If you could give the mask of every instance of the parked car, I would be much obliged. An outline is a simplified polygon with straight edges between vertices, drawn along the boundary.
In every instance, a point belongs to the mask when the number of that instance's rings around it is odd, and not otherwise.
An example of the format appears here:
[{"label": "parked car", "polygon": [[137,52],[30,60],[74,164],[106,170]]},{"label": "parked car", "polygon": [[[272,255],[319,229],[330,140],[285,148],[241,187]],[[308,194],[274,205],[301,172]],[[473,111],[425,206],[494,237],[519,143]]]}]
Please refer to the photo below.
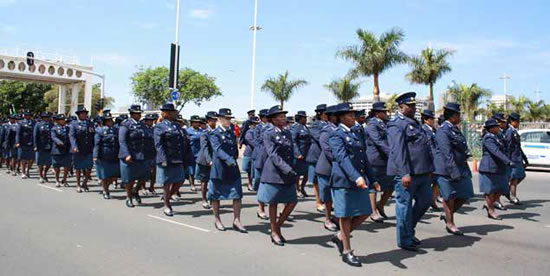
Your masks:
[{"label": "parked car", "polygon": [[529,162],[529,166],[544,167],[550,167],[550,129],[528,129],[519,131],[521,139],[521,145],[522,149],[527,157]]}]

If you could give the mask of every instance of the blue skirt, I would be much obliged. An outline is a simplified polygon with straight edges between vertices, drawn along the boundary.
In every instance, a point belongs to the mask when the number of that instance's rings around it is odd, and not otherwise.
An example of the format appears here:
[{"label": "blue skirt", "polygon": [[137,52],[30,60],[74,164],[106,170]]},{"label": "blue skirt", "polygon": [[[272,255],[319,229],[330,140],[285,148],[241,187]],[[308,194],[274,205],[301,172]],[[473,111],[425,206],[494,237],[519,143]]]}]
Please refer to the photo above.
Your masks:
[{"label": "blue skirt", "polygon": [[318,184],[318,178],[316,173],[315,172],[315,168],[316,164],[310,163],[308,161],[308,182],[311,183]]},{"label": "blue skirt", "polygon": [[232,181],[224,180],[210,179],[208,183],[208,191],[207,196],[208,200],[232,200],[241,199],[243,195],[242,191],[242,187],[241,178],[239,177]]},{"label": "blue skirt", "polygon": [[300,160],[294,159],[294,169],[299,176],[309,175],[309,169],[310,163],[309,163],[304,160]]},{"label": "blue skirt", "polygon": [[526,176],[525,170],[522,162],[515,162],[516,167],[511,168],[510,177],[511,179],[518,180],[523,180]]},{"label": "blue skirt", "polygon": [[455,181],[451,181],[448,177],[444,176],[437,176],[434,181],[437,183],[441,197],[446,201],[450,199],[464,199],[466,200],[474,196],[473,185],[471,178],[471,176],[464,176],[459,180]]},{"label": "blue skirt", "polygon": [[485,173],[479,172],[479,187],[480,191],[484,194],[491,194],[495,193],[508,194],[509,192],[508,179],[506,174],[501,174]]},{"label": "blue skirt", "polygon": [[73,159],[74,169],[78,170],[87,169],[91,169],[93,165],[93,158],[92,153],[85,154],[75,153],[73,155]]},{"label": "blue skirt", "polygon": [[19,160],[30,161],[34,161],[35,159],[35,152],[34,152],[32,147],[19,147],[17,151],[17,157]]},{"label": "blue skirt", "polygon": [[39,151],[35,153],[35,158],[37,165],[41,166],[45,165],[48,166],[52,164],[52,160],[51,151],[47,150],[43,150],[45,151]]},{"label": "blue skirt", "polygon": [[210,175],[210,170],[211,170],[210,166],[207,166],[201,165],[197,163],[197,165],[199,168],[199,177],[200,181],[207,182],[209,181]]},{"label": "blue skirt", "polygon": [[198,164],[195,163],[185,166],[185,178],[187,178],[191,176],[193,176],[193,178],[197,178],[199,177]]},{"label": "blue skirt", "polygon": [[259,186],[257,197],[258,201],[267,204],[292,203],[297,202],[297,198],[296,189],[294,183],[287,185],[272,184],[263,182]]},{"label": "blue skirt", "polygon": [[[393,191],[394,189],[394,177],[392,176],[388,176],[386,173],[386,167],[384,166],[372,166],[371,168],[376,180],[380,185],[381,187],[381,191]],[[369,183],[369,193],[376,193],[373,183]]]},{"label": "blue skirt", "polygon": [[63,155],[52,155],[52,163],[54,168],[69,167],[72,165],[72,155],[69,153],[67,153]]},{"label": "blue skirt", "polygon": [[167,167],[157,165],[156,178],[156,182],[162,185],[169,184],[182,183],[185,179],[185,177],[184,168],[182,164],[173,164],[166,166]]},{"label": "blue skirt", "polygon": [[101,180],[113,177],[120,177],[121,173],[120,166],[121,168],[119,161],[117,160],[109,161],[97,159],[95,163],[97,177]]},{"label": "blue skirt", "polygon": [[152,169],[148,160],[134,160],[130,163],[127,163],[120,159],[119,164],[120,168],[121,180],[124,183],[128,183],[135,180],[139,181],[141,180],[146,181],[151,179]]},{"label": "blue skirt", "polygon": [[318,180],[318,186],[319,198],[322,203],[331,202],[332,200],[331,189],[329,184],[330,178],[330,176],[318,175],[317,174]]},{"label": "blue skirt", "polygon": [[6,152],[7,158],[13,158],[17,159],[18,157],[17,151],[18,152],[17,148],[10,148],[12,149],[7,149]]},{"label": "blue skirt", "polygon": [[242,157],[241,166],[241,171],[245,172],[250,174],[252,170],[251,171],[252,167],[251,161],[253,160],[248,156],[244,156]]},{"label": "blue skirt", "polygon": [[369,193],[367,189],[351,189],[339,188],[335,189],[331,189],[333,201],[333,208],[335,217],[341,218],[348,217],[353,217],[365,215],[367,216],[373,213],[370,206]]}]

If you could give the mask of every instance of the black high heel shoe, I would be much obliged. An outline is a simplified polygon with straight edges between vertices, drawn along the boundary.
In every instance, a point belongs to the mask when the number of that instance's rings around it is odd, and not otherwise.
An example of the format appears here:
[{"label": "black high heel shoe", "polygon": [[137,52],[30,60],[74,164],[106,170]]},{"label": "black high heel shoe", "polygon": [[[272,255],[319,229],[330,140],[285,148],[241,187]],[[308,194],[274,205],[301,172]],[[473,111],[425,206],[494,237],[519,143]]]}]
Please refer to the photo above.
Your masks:
[{"label": "black high heel shoe", "polygon": [[130,208],[134,208],[135,206],[132,201],[133,200],[130,199],[126,200],[126,206]]},{"label": "black high heel shoe", "polygon": [[282,240],[278,241],[276,241],[273,237],[272,235],[271,237],[271,242],[275,245],[279,246],[283,246],[285,245],[283,241]]},{"label": "black high heel shoe", "polygon": [[336,234],[332,236],[331,241],[332,242],[336,244],[338,250],[340,255],[342,255],[343,251],[343,246],[344,248],[343,242],[338,238],[337,234]]},{"label": "black high heel shoe", "polygon": [[214,224],[216,229],[220,231],[224,231],[226,230],[224,226],[222,224],[221,226],[219,225],[215,222]]},{"label": "black high heel shoe", "polygon": [[445,227],[447,232],[454,235],[459,236],[464,236],[463,232],[462,232],[459,230],[458,229],[454,231],[448,227],[447,226]]},{"label": "black high heel shoe", "polygon": [[257,217],[262,220],[267,220],[269,219],[267,215],[263,214],[265,215],[261,215],[258,211],[257,213]]},{"label": "black high heel shoe", "polygon": [[487,217],[494,220],[499,220],[499,221],[503,219],[498,216],[492,216],[489,211],[488,207],[485,204],[482,209],[486,210],[487,214]]},{"label": "black high heel shoe", "polygon": [[234,230],[244,234],[248,233],[248,231],[243,227],[242,226],[240,227],[235,224],[232,225],[233,229]]},{"label": "black high heel shoe", "polygon": [[357,267],[361,267],[362,265],[358,258],[353,254],[353,251],[351,251],[347,253],[342,255],[342,258],[343,262],[344,262],[351,266]]},{"label": "black high heel shoe", "polygon": [[440,213],[439,219],[445,222],[446,223],[447,223],[446,216],[442,213]]}]

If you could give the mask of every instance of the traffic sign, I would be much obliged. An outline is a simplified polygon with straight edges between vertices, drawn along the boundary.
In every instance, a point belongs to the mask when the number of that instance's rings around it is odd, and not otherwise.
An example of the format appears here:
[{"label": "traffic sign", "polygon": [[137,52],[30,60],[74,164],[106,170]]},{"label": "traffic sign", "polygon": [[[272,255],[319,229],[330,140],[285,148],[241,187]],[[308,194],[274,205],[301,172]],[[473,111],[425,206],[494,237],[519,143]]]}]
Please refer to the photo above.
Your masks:
[{"label": "traffic sign", "polygon": [[177,90],[173,90],[172,92],[171,90],[170,97],[172,101],[177,101],[179,99],[180,95],[179,91]]}]

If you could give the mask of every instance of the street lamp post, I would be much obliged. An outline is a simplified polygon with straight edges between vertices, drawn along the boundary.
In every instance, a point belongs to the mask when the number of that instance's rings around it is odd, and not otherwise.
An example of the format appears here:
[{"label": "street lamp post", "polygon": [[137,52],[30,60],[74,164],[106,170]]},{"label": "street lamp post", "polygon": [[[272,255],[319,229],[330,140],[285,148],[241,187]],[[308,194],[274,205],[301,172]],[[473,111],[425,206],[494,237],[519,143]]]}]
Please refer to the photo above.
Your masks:
[{"label": "street lamp post", "polygon": [[257,16],[258,0],[254,0],[254,21],[253,26],[250,27],[250,29],[253,33],[252,55],[252,59],[251,80],[251,91],[250,108],[252,109],[254,108],[255,78],[255,70],[256,48],[256,32],[262,28],[257,25]]}]

